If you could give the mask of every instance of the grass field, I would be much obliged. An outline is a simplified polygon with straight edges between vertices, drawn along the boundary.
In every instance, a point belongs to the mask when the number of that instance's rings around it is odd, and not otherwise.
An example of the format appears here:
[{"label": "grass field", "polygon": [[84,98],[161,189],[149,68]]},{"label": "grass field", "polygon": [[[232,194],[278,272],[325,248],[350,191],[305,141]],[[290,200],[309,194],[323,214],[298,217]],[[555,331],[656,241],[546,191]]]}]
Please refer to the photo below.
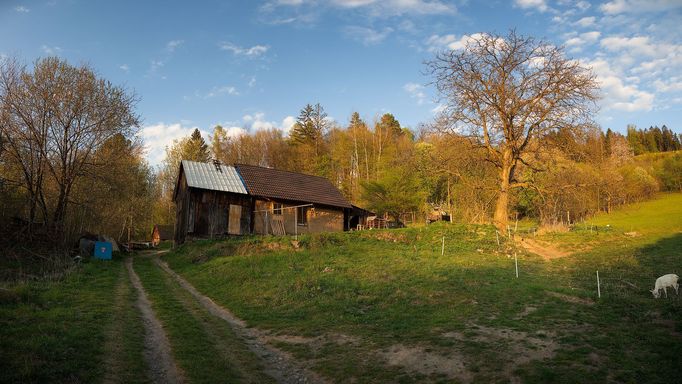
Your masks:
[{"label": "grass field", "polygon": [[[535,238],[573,252],[570,256],[546,261],[503,240],[499,248],[492,227],[437,224],[425,228],[318,235],[300,238],[301,249],[294,249],[289,239],[273,238],[193,243],[164,257],[171,266],[204,293],[230,309],[253,326],[268,329],[283,336],[279,346],[304,359],[314,361],[315,369],[336,381],[386,381],[415,382],[449,380],[488,382],[516,377],[525,382],[675,382],[682,362],[682,326],[679,297],[655,301],[649,292],[657,275],[682,272],[682,195],[672,194],[607,215],[595,217],[592,222],[566,233],[545,235]],[[513,252],[518,254],[520,277],[515,279]],[[597,299],[596,270],[601,276],[601,299]],[[442,238],[446,239],[445,253],[441,255]]]},{"label": "grass field", "polygon": [[0,382],[31,383],[61,382],[82,383],[97,382],[111,376],[113,382],[140,383],[147,382],[142,354],[142,324],[133,304],[136,297],[131,288],[120,259],[112,262],[96,261],[83,264],[61,281],[24,283],[3,287],[0,292]]},{"label": "grass field", "polygon": [[[560,250],[561,257],[530,253],[516,241],[496,237],[494,227],[436,223],[427,227],[301,236],[296,243],[289,237],[246,237],[224,241],[198,241],[170,251],[161,258],[203,293],[259,330],[271,344],[295,357],[299,362],[333,382],[455,382],[600,383],[604,382],[677,383],[682,362],[682,304],[678,296],[655,300],[649,291],[658,275],[682,272],[682,194],[665,194],[655,200],[631,206],[574,226],[571,231],[527,237],[537,246]],[[138,296],[121,261],[83,263],[60,281],[15,283],[0,286],[0,382],[142,383],[151,381],[144,355],[145,329],[136,303]],[[132,264],[170,343],[172,357],[187,382],[268,382],[263,361],[251,352],[228,324],[210,313],[151,260],[156,255],[136,255]],[[597,297],[596,271],[600,274],[601,298]],[[515,254],[518,260],[519,278],[515,277]]]}]

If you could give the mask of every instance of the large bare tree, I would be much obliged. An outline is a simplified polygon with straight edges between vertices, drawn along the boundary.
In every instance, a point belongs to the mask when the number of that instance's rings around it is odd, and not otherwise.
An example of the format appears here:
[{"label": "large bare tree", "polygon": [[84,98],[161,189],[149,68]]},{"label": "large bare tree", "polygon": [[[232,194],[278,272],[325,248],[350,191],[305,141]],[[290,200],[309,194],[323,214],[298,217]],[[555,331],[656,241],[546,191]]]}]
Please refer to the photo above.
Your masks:
[{"label": "large bare tree", "polygon": [[33,68],[28,69],[13,59],[5,59],[0,66],[0,135],[6,143],[5,150],[19,170],[20,177],[15,181],[26,189],[29,199],[29,224],[40,218],[61,233],[75,183],[94,167],[105,164],[94,164],[94,154],[102,144],[116,135],[133,136],[139,123],[139,118],[134,111],[136,97],[122,88],[100,78],[86,65],[75,67],[58,58],[51,57],[35,61]]},{"label": "large bare tree", "polygon": [[566,57],[562,48],[530,37],[521,36],[512,30],[505,36],[493,34],[483,34],[472,37],[462,50],[452,50],[438,53],[432,60],[426,63],[445,106],[442,117],[446,131],[469,135],[473,144],[484,148],[487,160],[498,169],[499,189],[494,216],[494,224],[501,229],[507,228],[510,193],[513,189],[529,186],[529,181],[520,176],[518,170],[524,164],[531,174],[536,167],[532,165],[530,159],[534,153],[538,153],[549,141],[542,140],[545,135],[556,130],[578,128],[590,125],[598,88],[593,73],[579,63]]}]

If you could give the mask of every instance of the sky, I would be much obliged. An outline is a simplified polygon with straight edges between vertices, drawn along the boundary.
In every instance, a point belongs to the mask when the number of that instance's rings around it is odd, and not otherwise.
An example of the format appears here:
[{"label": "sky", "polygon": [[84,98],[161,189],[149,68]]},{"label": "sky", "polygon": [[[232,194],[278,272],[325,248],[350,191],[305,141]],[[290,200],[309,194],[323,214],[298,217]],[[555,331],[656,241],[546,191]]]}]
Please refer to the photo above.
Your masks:
[{"label": "sky", "polygon": [[591,68],[601,86],[600,109],[594,120],[603,128],[624,132],[628,124],[644,127],[666,125],[676,132],[682,132],[682,0],[511,0],[507,1],[387,0],[146,1],[110,0],[0,0],[0,57],[16,57],[29,66],[40,57],[58,56],[75,65],[88,64],[101,76],[139,96],[136,110],[143,119],[139,134],[146,144],[148,162],[157,166],[163,159],[165,146],[199,128],[207,139],[217,123],[234,135],[273,127],[288,131],[305,104],[321,103],[330,117],[343,127],[355,110],[370,124],[384,113],[393,113],[402,125],[415,129],[433,119],[441,104],[424,63],[444,49],[461,49],[472,35],[489,32],[505,34],[511,29],[564,47],[567,56]]}]

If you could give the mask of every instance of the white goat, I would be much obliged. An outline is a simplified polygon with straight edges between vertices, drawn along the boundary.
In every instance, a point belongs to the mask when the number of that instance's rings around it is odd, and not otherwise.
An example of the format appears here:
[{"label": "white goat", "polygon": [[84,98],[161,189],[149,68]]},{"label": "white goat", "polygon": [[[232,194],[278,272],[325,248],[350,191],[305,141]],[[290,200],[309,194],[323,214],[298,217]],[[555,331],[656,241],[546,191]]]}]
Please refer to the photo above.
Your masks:
[{"label": "white goat", "polygon": [[667,274],[660,277],[656,280],[654,289],[651,291],[655,298],[660,298],[660,289],[663,289],[667,299],[667,287],[671,287],[675,289],[676,294],[679,294],[678,290],[679,286],[678,281],[679,277],[675,274]]}]

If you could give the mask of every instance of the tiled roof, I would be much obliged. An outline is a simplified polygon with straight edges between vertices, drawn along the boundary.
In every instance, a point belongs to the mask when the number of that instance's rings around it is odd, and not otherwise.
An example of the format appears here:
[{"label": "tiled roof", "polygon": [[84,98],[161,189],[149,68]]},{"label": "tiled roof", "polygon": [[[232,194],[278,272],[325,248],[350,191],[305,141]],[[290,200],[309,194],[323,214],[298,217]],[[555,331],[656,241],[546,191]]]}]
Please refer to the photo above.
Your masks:
[{"label": "tiled roof", "polygon": [[182,167],[184,171],[188,186],[195,188],[244,194],[248,193],[235,167],[222,164],[196,162],[187,160],[182,160]]},{"label": "tiled roof", "polygon": [[316,176],[249,165],[236,164],[235,167],[241,176],[249,194],[254,196],[310,203],[314,203],[336,207],[351,208],[351,204],[331,182],[325,178]]}]

